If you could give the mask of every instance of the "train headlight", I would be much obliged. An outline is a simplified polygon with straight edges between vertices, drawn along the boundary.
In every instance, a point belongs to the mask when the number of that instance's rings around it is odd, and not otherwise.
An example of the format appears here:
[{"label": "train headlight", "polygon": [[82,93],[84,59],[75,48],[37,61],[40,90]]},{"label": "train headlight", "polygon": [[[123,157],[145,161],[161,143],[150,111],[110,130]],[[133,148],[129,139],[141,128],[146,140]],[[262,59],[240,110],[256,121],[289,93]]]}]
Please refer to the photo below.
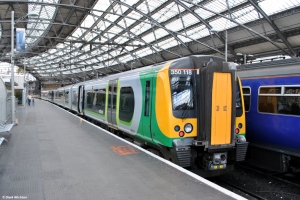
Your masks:
[{"label": "train headlight", "polygon": [[239,134],[239,129],[237,127],[235,130],[236,135],[237,134]]},{"label": "train headlight", "polygon": [[186,133],[191,133],[193,129],[193,128],[192,124],[188,123],[186,125],[185,123],[184,130]]}]

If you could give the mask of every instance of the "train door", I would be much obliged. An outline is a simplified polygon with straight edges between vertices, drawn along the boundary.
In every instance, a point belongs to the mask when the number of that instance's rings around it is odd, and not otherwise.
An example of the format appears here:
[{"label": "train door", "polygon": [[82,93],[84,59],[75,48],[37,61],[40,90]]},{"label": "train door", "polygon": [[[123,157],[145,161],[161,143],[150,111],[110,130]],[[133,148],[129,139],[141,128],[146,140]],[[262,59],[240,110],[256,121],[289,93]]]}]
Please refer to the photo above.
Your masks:
[{"label": "train door", "polygon": [[117,125],[116,120],[116,110],[117,86],[117,80],[110,80],[109,83],[108,100],[108,109],[107,116],[108,124],[111,126],[115,126]]},{"label": "train door", "polygon": [[71,91],[71,109],[77,112],[78,112],[78,88],[77,86],[73,86],[70,91]]},{"label": "train door", "polygon": [[215,72],[213,76],[212,95],[212,100],[211,121],[211,145],[227,144],[231,144],[232,118],[232,111],[231,113],[232,107],[232,78],[230,73],[225,73]]},{"label": "train door", "polygon": [[141,77],[142,83],[142,87],[145,88],[144,98],[143,97],[144,101],[143,103],[144,107],[143,109],[144,111],[142,114],[143,131],[144,137],[150,139],[148,140],[152,140],[151,127],[151,117],[152,113],[151,108],[152,88],[153,87],[152,84],[153,84],[152,75],[145,75]]},{"label": "train door", "polygon": [[78,92],[78,113],[83,114],[83,107],[84,93],[84,87],[82,84],[80,87],[79,85]]}]

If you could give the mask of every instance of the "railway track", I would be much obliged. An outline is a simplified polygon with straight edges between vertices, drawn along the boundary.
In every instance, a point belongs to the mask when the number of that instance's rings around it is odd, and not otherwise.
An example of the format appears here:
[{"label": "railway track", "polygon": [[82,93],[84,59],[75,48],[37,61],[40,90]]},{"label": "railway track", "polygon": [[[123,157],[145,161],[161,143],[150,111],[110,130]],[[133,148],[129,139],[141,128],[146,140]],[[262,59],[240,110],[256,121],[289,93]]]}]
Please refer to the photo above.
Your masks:
[{"label": "railway track", "polygon": [[[290,173],[281,173],[264,170],[254,167],[250,167],[244,164],[237,164],[236,166],[243,169],[250,170],[257,173],[263,174],[270,177],[278,180],[294,186],[299,187],[299,191],[300,189],[300,176],[295,175]],[[245,161],[244,163],[246,163]]]},{"label": "railway track", "polygon": [[240,164],[236,166],[234,171],[211,180],[212,181],[221,186],[241,195],[248,199],[266,199],[270,200],[277,199],[287,199],[289,200],[300,199],[300,192],[299,177],[294,177],[288,176],[290,180],[287,180],[283,174],[274,173],[258,170],[260,169],[250,167],[246,165]]},{"label": "railway track", "polygon": [[268,199],[245,188],[241,186],[235,184],[231,182],[225,180],[217,177],[210,180],[211,181],[225,188],[246,198],[250,200],[268,200]]}]

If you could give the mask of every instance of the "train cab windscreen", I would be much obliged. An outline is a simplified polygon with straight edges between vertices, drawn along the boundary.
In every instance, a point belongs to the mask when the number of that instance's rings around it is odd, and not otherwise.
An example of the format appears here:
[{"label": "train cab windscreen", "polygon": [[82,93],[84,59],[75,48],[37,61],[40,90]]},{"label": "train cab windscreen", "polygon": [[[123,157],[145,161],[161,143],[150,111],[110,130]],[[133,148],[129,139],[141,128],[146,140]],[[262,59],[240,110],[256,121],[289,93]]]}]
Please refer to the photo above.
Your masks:
[{"label": "train cab windscreen", "polygon": [[170,81],[171,89],[172,107],[174,116],[179,118],[186,117],[185,115],[189,115],[193,112],[189,112],[189,114],[185,111],[188,111],[195,110],[195,100],[194,96],[195,92],[194,93],[192,74],[192,70],[170,70]]}]

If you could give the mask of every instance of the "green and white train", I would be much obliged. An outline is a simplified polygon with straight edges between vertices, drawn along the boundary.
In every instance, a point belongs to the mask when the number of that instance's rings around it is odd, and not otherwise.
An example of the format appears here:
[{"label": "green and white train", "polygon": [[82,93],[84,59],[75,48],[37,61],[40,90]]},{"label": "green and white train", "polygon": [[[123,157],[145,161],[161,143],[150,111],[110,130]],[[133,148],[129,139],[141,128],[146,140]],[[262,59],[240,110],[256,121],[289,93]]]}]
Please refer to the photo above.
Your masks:
[{"label": "green and white train", "polygon": [[92,81],[83,82],[49,91],[42,91],[42,97],[63,107],[95,121],[103,127],[148,149],[181,166],[189,169],[203,176],[219,175],[227,171],[237,161],[244,160],[248,144],[245,138],[245,125],[243,97],[239,79],[236,74],[236,66],[232,63],[226,63],[222,58],[211,56],[190,56],[171,61],[100,78]]}]

